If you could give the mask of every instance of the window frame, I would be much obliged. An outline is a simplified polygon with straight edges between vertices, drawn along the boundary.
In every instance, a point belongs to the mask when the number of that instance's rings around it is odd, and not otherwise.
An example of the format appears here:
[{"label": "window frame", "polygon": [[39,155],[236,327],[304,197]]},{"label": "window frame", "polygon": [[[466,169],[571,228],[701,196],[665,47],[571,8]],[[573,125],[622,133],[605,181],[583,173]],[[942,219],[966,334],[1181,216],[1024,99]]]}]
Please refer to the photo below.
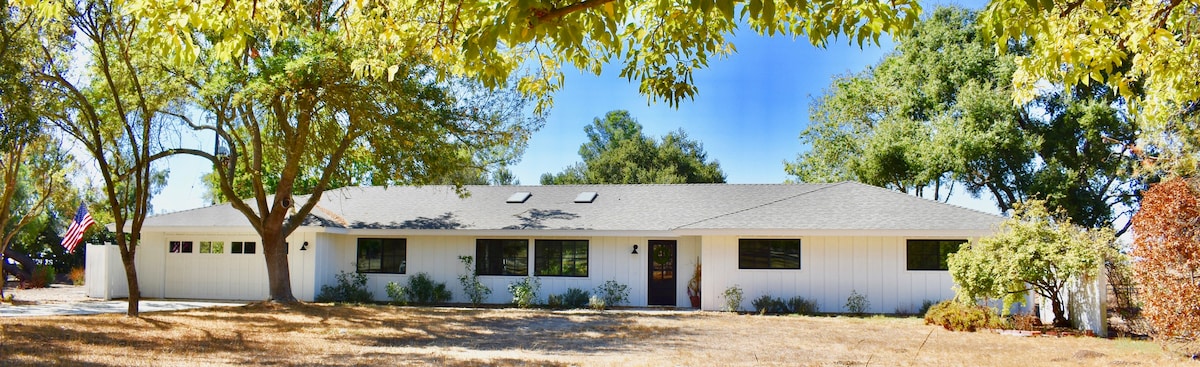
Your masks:
[{"label": "window frame", "polygon": [[206,241],[199,241],[198,246],[199,247],[197,253],[204,254],[224,254],[225,245],[225,241],[215,241],[210,240]]},{"label": "window frame", "polygon": [[[230,254],[256,254],[257,245],[256,241],[230,241]],[[247,248],[249,251],[247,252]]]},{"label": "window frame", "polygon": [[[802,255],[803,241],[799,238],[738,238],[738,269],[743,270],[802,270]],[[776,260],[786,261],[790,262],[790,259],[786,258],[788,253],[778,254],[774,251],[775,247],[790,246],[793,240],[795,243],[795,266],[775,266]],[[751,249],[747,247],[765,242],[769,247],[765,249]],[[756,255],[762,259],[755,261],[745,258],[750,255]],[[764,263],[767,265],[755,265]]]},{"label": "window frame", "polygon": [[[369,274],[406,274],[407,270],[407,242],[406,238],[379,238],[364,237],[357,238],[356,245],[355,269],[356,273]],[[378,241],[379,251],[376,267],[371,265],[370,258],[364,267],[364,245],[370,246],[370,241]],[[386,257],[392,257],[391,261],[396,262],[396,269],[385,268]],[[386,250],[390,247],[391,251]]]},{"label": "window frame", "polygon": [[[475,265],[475,274],[481,276],[528,276],[530,272],[529,255],[529,239],[494,239],[480,238],[476,240]],[[520,248],[519,254],[509,255],[509,250]],[[522,271],[518,272],[508,270],[520,267]],[[498,251],[498,256],[491,256],[493,251]]]},{"label": "window frame", "polygon": [[[906,239],[905,254],[906,271],[948,271],[948,256],[960,250],[964,244],[970,241],[963,239],[928,239],[914,238],[912,239]],[[926,262],[932,256],[938,256],[938,263],[935,267],[923,266],[914,268],[914,258],[913,253],[914,245],[918,245],[918,243],[924,243],[925,247],[934,243],[937,247],[936,254],[929,250],[925,250],[925,254],[917,258],[919,262],[923,257]],[[942,249],[942,245],[946,245],[950,243],[957,245],[957,248],[947,252]],[[927,264],[916,264],[919,265],[929,265]]]},{"label": "window frame", "polygon": [[[590,241],[586,239],[536,239],[534,243],[534,260],[533,275],[541,277],[562,277],[585,278],[589,276],[590,270]],[[568,260],[567,246],[573,247],[570,261],[571,267],[575,271],[571,273],[566,272]],[[558,265],[557,269],[550,268],[554,263]],[[579,247],[582,247],[582,257],[580,253]],[[557,252],[550,251],[557,247]]]},{"label": "window frame", "polygon": [[[175,254],[189,254],[194,253],[194,241],[168,241],[168,253]],[[179,246],[178,250],[174,247],[177,243]]]}]

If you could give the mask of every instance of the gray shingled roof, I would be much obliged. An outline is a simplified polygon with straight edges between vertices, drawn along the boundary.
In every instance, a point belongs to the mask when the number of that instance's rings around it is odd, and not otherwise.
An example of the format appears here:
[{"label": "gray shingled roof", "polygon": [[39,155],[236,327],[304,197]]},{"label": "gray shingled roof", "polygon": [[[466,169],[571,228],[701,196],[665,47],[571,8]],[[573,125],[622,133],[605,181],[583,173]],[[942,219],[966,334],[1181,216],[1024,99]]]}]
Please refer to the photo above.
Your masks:
[{"label": "gray shingled roof", "polygon": [[[491,230],[514,229],[622,231],[658,231],[726,229],[785,230],[992,230],[1003,217],[932,201],[854,182],[831,184],[729,184],[508,186],[467,186],[468,197],[460,198],[451,186],[351,187],[327,191],[312,214],[311,225],[357,229],[444,229]],[[249,227],[244,217],[229,204],[149,217],[144,227]],[[525,203],[505,203],[508,196],[521,190],[533,194]],[[586,191],[599,193],[593,203],[574,203],[575,196]]]}]

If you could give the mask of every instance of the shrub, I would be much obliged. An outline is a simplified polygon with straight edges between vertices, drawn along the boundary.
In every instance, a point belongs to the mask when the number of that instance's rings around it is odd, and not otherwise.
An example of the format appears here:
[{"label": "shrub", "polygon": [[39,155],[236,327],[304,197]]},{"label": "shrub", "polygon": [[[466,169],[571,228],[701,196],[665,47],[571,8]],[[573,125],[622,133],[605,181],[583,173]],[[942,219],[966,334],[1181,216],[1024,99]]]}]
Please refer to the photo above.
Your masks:
[{"label": "shrub", "polygon": [[739,312],[743,298],[743,292],[739,285],[734,285],[724,290],[722,295],[725,301],[725,311]]},{"label": "shrub", "polygon": [[858,293],[854,290],[852,290],[846,301],[845,307],[847,312],[856,315],[862,315],[866,313],[870,306],[870,303],[864,295]]},{"label": "shrub", "polygon": [[315,300],[319,302],[352,303],[368,303],[372,301],[373,297],[372,293],[366,288],[367,276],[360,273],[348,273],[342,270],[336,277],[337,283],[335,286],[323,285],[320,292]]},{"label": "shrub", "polygon": [[85,269],[81,267],[77,267],[70,270],[68,277],[72,282],[73,285],[79,286],[84,285],[85,281]]},{"label": "shrub", "polygon": [[[1195,181],[1178,178],[1154,185],[1144,193],[1140,209],[1132,220],[1132,230],[1137,234],[1134,238],[1133,257],[1140,259],[1132,264],[1137,283],[1141,286],[1138,297],[1143,304],[1142,314],[1150,323],[1153,337],[1175,352],[1190,355],[1199,355],[1200,321],[1200,288],[1196,284],[1195,274],[1200,273],[1200,227],[1195,222],[1200,215],[1200,197],[1197,193]],[[1167,345],[1168,341],[1180,345]]]},{"label": "shrub", "polygon": [[600,297],[596,295],[592,295],[589,300],[588,306],[594,310],[604,310],[606,307],[605,301]]},{"label": "shrub", "polygon": [[931,300],[924,300],[919,310],[918,311],[918,315],[924,317],[932,306],[936,304],[937,303]]},{"label": "shrub", "polygon": [[521,280],[508,285],[508,289],[513,297],[513,303],[522,308],[528,308],[533,306],[537,299],[537,294],[540,289],[540,281],[534,277],[526,277]]},{"label": "shrub", "polygon": [[447,289],[445,283],[435,282],[427,273],[421,272],[409,278],[406,290],[408,301],[417,304],[430,304],[445,303],[452,297],[452,293]]},{"label": "shrub", "polygon": [[386,286],[386,291],[388,296],[392,301],[392,303],[400,305],[408,305],[407,289],[403,286],[397,283],[393,282],[388,282]]},{"label": "shrub", "polygon": [[752,301],[752,305],[756,312],[762,314],[770,313],[777,314],[789,313],[787,304],[782,300],[784,299],[772,297],[768,295],[763,295]]},{"label": "shrub", "polygon": [[32,273],[31,279],[22,285],[25,288],[43,288],[48,287],[53,283],[56,276],[55,270],[49,266],[37,266]]},{"label": "shrub", "polygon": [[596,288],[595,293],[603,299],[606,306],[614,306],[629,302],[628,301],[628,287],[614,280],[609,280]]},{"label": "shrub", "polygon": [[948,300],[932,306],[925,315],[925,323],[939,325],[948,330],[957,331],[968,331],[972,332],[982,328],[999,328],[1003,326],[1003,321],[996,312],[987,307]]},{"label": "shrub", "polygon": [[789,312],[804,315],[816,315],[819,311],[819,306],[814,300],[810,300],[800,296],[795,296],[786,301],[786,305],[789,311]]},{"label": "shrub", "polygon": [[492,293],[491,289],[479,281],[475,268],[472,256],[459,256],[460,261],[464,264],[465,273],[459,276],[459,280],[464,289],[464,293],[471,303],[473,307],[477,307]]},{"label": "shrub", "polygon": [[559,301],[559,307],[570,309],[584,308],[584,307],[588,306],[589,300],[589,296],[587,292],[577,288],[569,288],[567,292],[557,297]]}]

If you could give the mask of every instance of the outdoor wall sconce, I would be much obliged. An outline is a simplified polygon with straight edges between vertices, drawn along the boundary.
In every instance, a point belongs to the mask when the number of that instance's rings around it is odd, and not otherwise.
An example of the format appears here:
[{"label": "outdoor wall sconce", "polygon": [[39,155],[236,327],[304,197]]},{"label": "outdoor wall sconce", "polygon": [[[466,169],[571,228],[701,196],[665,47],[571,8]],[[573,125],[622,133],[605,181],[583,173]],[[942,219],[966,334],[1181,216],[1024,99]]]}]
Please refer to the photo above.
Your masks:
[{"label": "outdoor wall sconce", "polygon": [[636,243],[633,247],[632,254],[638,254],[638,246]]},{"label": "outdoor wall sconce", "polygon": [[308,242],[306,241],[304,242],[303,242],[301,247],[300,250],[301,251],[306,251],[308,246]]}]

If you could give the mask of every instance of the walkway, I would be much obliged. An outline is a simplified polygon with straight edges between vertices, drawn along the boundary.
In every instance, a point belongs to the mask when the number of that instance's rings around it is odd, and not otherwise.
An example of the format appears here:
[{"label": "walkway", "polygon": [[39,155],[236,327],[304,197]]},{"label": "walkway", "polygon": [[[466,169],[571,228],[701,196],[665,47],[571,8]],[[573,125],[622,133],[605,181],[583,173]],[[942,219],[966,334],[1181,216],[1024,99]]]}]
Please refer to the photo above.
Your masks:
[{"label": "walkway", "polygon": [[[88,301],[86,302],[51,303],[23,305],[16,305],[6,304],[0,305],[0,317],[25,317],[71,315],[84,315],[110,313],[125,313],[129,304],[125,301]],[[173,300],[144,300],[139,302],[139,311],[143,313],[213,307],[241,306],[246,303]]]}]

